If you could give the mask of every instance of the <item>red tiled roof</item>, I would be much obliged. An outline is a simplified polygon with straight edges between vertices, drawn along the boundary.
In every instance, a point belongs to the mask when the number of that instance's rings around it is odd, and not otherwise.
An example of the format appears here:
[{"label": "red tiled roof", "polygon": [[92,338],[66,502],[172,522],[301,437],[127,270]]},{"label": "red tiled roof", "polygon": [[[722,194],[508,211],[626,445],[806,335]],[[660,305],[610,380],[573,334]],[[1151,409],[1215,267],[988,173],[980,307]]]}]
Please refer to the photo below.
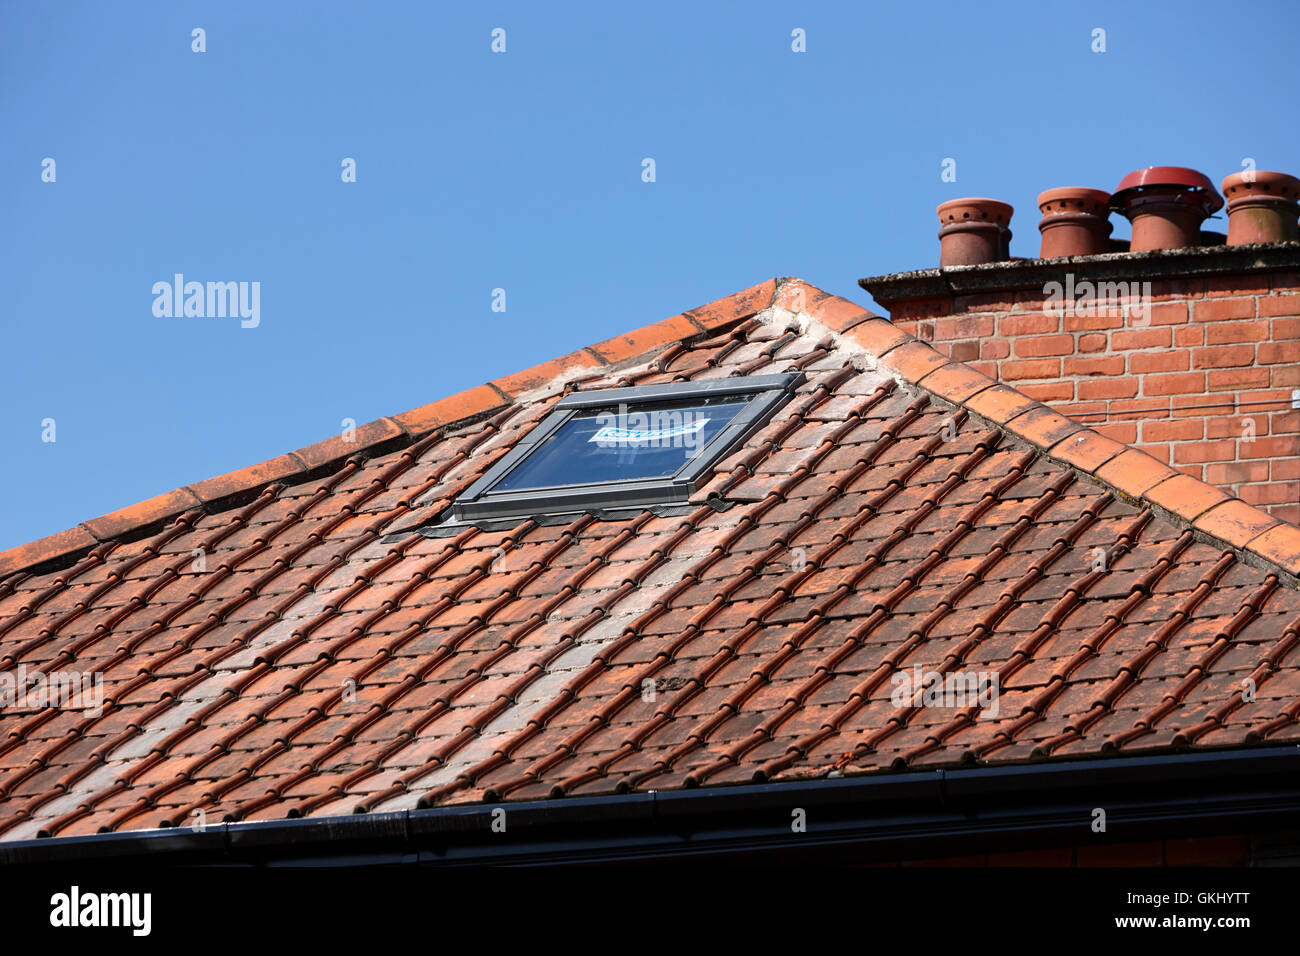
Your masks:
[{"label": "red tiled roof", "polygon": [[[49,708],[0,711],[0,840],[172,825],[194,818],[247,820],[780,779],[970,762],[995,763],[1300,740],[1300,530],[1104,437],[944,356],[861,308],[795,280],[771,280],[735,296],[359,430],[356,444],[335,438],[250,468],[193,485],[0,555],[0,668],[103,673],[103,714]],[[807,374],[793,401],[717,468],[686,514],[610,520],[593,516],[433,538],[417,532],[541,418],[563,391],[794,370]],[[894,706],[892,676],[915,668],[999,674],[999,709]],[[714,491],[735,503],[722,512],[702,502]]]}]

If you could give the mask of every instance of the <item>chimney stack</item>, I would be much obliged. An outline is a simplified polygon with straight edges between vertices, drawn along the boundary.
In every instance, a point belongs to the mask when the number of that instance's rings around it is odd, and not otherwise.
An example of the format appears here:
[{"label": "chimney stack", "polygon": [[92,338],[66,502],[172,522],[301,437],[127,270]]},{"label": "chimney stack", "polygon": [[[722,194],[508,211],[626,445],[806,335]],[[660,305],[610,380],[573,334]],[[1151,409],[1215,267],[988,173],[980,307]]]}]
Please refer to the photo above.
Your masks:
[{"label": "chimney stack", "polygon": [[1178,167],[1150,167],[1130,173],[1122,179],[1111,199],[1110,206],[1132,222],[1131,252],[1200,246],[1200,226],[1204,219],[1222,207],[1223,201],[1208,178],[1195,170]]},{"label": "chimney stack", "polygon": [[940,220],[940,266],[973,265],[1008,259],[1011,234],[1009,225],[1013,212],[1012,205],[988,198],[960,198],[940,204],[936,211]]},{"label": "chimney stack", "polygon": [[1229,219],[1227,245],[1236,245],[1296,240],[1300,235],[1297,225],[1297,217],[1300,211],[1297,201],[1300,197],[1300,179],[1276,171],[1241,171],[1222,180],[1223,193],[1227,198],[1227,211]]},{"label": "chimney stack", "polygon": [[1039,193],[1038,205],[1043,217],[1039,225],[1042,234],[1040,258],[1095,255],[1107,252],[1109,248],[1109,237],[1113,227],[1108,218],[1110,194],[1100,190],[1080,187],[1062,187]]}]

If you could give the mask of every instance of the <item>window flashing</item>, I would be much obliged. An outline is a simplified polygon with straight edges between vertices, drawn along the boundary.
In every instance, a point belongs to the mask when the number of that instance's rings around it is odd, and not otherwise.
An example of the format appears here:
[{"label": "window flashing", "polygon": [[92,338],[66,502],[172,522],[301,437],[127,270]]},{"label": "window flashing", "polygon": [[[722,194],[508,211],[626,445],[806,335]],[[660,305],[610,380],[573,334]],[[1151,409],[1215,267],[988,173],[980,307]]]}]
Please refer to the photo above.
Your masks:
[{"label": "window flashing", "polygon": [[[452,520],[456,525],[503,518],[685,504],[714,464],[765,423],[806,378],[801,371],[778,374],[576,392],[561,399],[554,409],[452,504]],[[522,463],[545,446],[567,424],[591,409],[722,398],[733,396],[750,396],[744,406],[673,474],[663,477],[607,480],[504,491],[494,489]]]}]

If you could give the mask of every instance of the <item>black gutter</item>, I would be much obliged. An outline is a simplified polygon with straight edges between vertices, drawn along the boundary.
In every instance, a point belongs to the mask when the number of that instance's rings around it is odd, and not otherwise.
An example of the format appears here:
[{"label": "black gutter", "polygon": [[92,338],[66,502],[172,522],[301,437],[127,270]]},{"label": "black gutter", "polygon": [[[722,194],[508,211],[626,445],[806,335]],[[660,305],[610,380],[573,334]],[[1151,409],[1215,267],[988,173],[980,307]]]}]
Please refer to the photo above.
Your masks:
[{"label": "black gutter", "polygon": [[[0,843],[0,865],[195,865],[240,866],[436,865],[649,862],[687,858],[722,862],[871,862],[1070,845],[1300,830],[1300,745],[1156,756],[1042,762],[992,768],[965,768],[862,775],[855,777],[440,808],[326,818],[214,824],[200,831],[182,828]],[[1106,832],[1093,832],[1096,808],[1106,811]],[[807,819],[803,833],[791,827],[798,809]]]}]

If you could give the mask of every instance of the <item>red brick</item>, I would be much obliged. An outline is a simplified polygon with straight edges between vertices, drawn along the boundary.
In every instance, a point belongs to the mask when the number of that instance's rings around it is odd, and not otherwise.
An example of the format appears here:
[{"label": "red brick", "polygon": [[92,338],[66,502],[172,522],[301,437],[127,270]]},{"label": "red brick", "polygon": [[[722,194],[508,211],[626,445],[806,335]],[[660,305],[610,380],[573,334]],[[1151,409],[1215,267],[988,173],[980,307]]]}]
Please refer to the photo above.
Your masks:
[{"label": "red brick", "polygon": [[[1274,480],[1295,480],[1300,479],[1300,459],[1288,459],[1274,460],[1270,461],[1271,469],[1269,477]],[[1265,463],[1263,462],[1249,462],[1248,466],[1255,467]]]},{"label": "red brick", "polygon": [[1181,442],[1173,446],[1173,460],[1175,464],[1192,463],[1226,462],[1234,460],[1236,456],[1236,442],[1228,440],[1216,441]]},{"label": "red brick", "polygon": [[1204,393],[1206,381],[1204,373],[1176,373],[1164,375],[1150,375],[1142,379],[1142,387],[1144,394],[1151,396],[1197,393]]},{"label": "red brick", "polygon": [[1179,347],[1192,347],[1205,344],[1206,334],[1206,327],[1198,325],[1187,325],[1174,328],[1174,344]]},{"label": "red brick", "polygon": [[1113,423],[1097,424],[1092,426],[1093,430],[1106,437],[1123,444],[1133,445],[1137,444],[1137,423]]},{"label": "red brick", "polygon": [[1283,316],[1293,316],[1300,315],[1300,295],[1290,294],[1261,296],[1256,300],[1257,306],[1257,314],[1262,317]]},{"label": "red brick", "polygon": [[1271,321],[1271,337],[1274,341],[1300,338],[1300,318],[1279,318]]},{"label": "red brick", "polygon": [[1231,391],[1246,388],[1258,388],[1268,386],[1271,382],[1270,370],[1266,368],[1236,368],[1211,371],[1208,375],[1207,390],[1214,392]]},{"label": "red brick", "polygon": [[1257,434],[1282,434],[1300,431],[1300,411],[1291,411],[1289,412],[1275,412],[1268,416],[1266,424],[1257,424]]},{"label": "red brick", "polygon": [[1243,485],[1238,489],[1237,496],[1249,504],[1256,505],[1293,504],[1300,501],[1300,482],[1277,482],[1264,485]]},{"label": "red brick", "polygon": [[976,341],[951,342],[945,351],[954,361],[969,362],[978,360],[980,356],[980,343]]},{"label": "red brick", "polygon": [[1264,508],[1269,514],[1293,525],[1300,525],[1300,504],[1293,505],[1269,505]]},{"label": "red brick", "polygon": [[1270,385],[1279,388],[1293,388],[1300,385],[1300,363],[1295,364],[1270,366]]},{"label": "red brick", "polygon": [[1063,356],[1072,354],[1075,350],[1075,344],[1073,336],[1066,334],[1051,335],[1019,338],[1014,343],[1014,352],[1018,357],[1031,358],[1049,356]]},{"label": "red brick", "polygon": [[1187,351],[1168,351],[1166,352],[1149,352],[1135,353],[1128,356],[1129,372],[1133,374],[1142,374],[1156,372],[1169,372],[1188,371],[1190,358]]},{"label": "red brick", "polygon": [[1272,437],[1261,437],[1249,442],[1241,442],[1238,451],[1240,458],[1253,460],[1269,458],[1277,458],[1300,455],[1300,435],[1287,435]]},{"label": "red brick", "polygon": [[1108,375],[1119,375],[1124,373],[1124,358],[1120,356],[1109,356],[1070,357],[1064,360],[1064,374],[1071,375],[1091,376]]},{"label": "red brick", "polygon": [[[1066,380],[1058,382],[1042,383],[1029,383],[1017,385],[1018,390],[1030,397],[1043,402],[1069,401],[1074,398],[1074,382]],[[1062,410],[1065,415],[1069,413]]]},{"label": "red brick", "polygon": [[1235,346],[1205,347],[1193,350],[1193,366],[1198,369],[1243,367],[1251,365],[1255,360],[1256,347],[1252,344]]},{"label": "red brick", "polygon": [[[1150,307],[1150,321],[1143,324],[1151,326],[1162,326],[1181,325],[1188,322],[1188,304],[1184,302],[1154,304]],[[1137,325],[1137,320],[1131,324]]]},{"label": "red brick", "polygon": [[1081,381],[1077,383],[1077,396],[1080,400],[1130,398],[1136,396],[1138,389],[1138,380],[1134,378],[1113,378]]},{"label": "red brick", "polygon": [[[1061,414],[1083,421],[1090,416],[1100,415],[1105,416],[1107,409],[1105,401],[1095,401],[1093,402],[1065,402],[1056,404],[1052,407]],[[1021,386],[1022,390],[1030,386]]]},{"label": "red brick", "polygon": [[1169,417],[1169,400],[1150,397],[1127,400],[1113,400],[1110,404],[1110,413],[1112,418],[1116,420],[1163,418]]},{"label": "red brick", "polygon": [[1255,411],[1289,409],[1291,404],[1291,392],[1286,389],[1269,389],[1260,391],[1244,392],[1238,396],[1238,400],[1244,404],[1248,403],[1256,406]]},{"label": "red brick", "polygon": [[1269,328],[1267,323],[1256,321],[1242,321],[1217,323],[1206,327],[1206,342],[1210,345],[1265,341],[1269,336]]},{"label": "red brick", "polygon": [[1149,328],[1129,331],[1115,332],[1111,334],[1111,345],[1115,351],[1162,347],[1168,347],[1171,343],[1172,331],[1168,328]]},{"label": "red brick", "polygon": [[1007,341],[999,339],[989,339],[980,342],[980,358],[987,360],[994,360],[1007,358],[1010,353],[1010,345]]},{"label": "red brick", "polygon": [[1078,350],[1083,353],[1091,353],[1103,351],[1107,350],[1107,339],[1105,333],[1088,333],[1080,336],[1078,344]]},{"label": "red brick", "polygon": [[1032,359],[1018,361],[1014,360],[1002,361],[1000,368],[1000,378],[1007,381],[1014,381],[1024,379],[1056,378],[1061,374],[1061,359]]},{"label": "red brick", "polygon": [[1036,334],[1055,333],[1060,331],[1061,325],[1061,318],[1043,313],[1032,313],[1016,314],[1001,317],[997,323],[999,335],[1007,337]]},{"label": "red brick", "polygon": [[1193,304],[1193,320],[1197,322],[1212,322],[1255,317],[1255,298],[1224,298],[1198,301]]},{"label": "red brick", "polygon": [[1237,462],[1209,464],[1206,468],[1206,480],[1215,485],[1225,486],[1248,482],[1265,481],[1269,479],[1269,464],[1266,460],[1255,462]]},{"label": "red brick", "polygon": [[1267,415],[1259,415],[1239,416],[1232,416],[1206,418],[1205,423],[1205,437],[1210,439],[1227,438],[1237,439],[1245,437],[1248,432],[1247,420],[1253,422],[1254,433],[1256,437],[1270,434],[1270,423]]},{"label": "red brick", "polygon": [[994,317],[985,315],[960,316],[935,319],[935,341],[975,338],[993,335],[995,330]]},{"label": "red brick", "polygon": [[1266,343],[1258,346],[1256,360],[1261,364],[1275,364],[1300,362],[1300,343],[1293,341],[1284,341],[1279,343]]},{"label": "red brick", "polygon": [[1127,324],[1123,315],[1109,315],[1102,313],[1100,314],[1071,314],[1064,316],[1063,325],[1066,332],[1081,331],[1092,331],[1125,328]]},{"label": "red brick", "polygon": [[1186,420],[1182,421],[1148,421],[1142,423],[1141,431],[1142,441],[1147,442],[1201,440],[1204,436],[1204,423],[1198,420]]}]

